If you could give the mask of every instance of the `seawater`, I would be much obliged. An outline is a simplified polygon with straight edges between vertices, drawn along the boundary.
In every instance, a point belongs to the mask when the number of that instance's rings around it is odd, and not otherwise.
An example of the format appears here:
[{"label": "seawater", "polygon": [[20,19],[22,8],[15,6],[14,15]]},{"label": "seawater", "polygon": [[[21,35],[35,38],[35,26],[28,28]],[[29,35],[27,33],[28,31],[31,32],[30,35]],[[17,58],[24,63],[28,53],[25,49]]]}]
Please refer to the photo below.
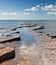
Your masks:
[{"label": "seawater", "polygon": [[10,27],[14,27],[18,26],[23,23],[31,23],[32,24],[33,23],[34,24],[46,26],[45,27],[46,32],[53,33],[55,33],[56,31],[56,20],[0,20],[0,28]]}]

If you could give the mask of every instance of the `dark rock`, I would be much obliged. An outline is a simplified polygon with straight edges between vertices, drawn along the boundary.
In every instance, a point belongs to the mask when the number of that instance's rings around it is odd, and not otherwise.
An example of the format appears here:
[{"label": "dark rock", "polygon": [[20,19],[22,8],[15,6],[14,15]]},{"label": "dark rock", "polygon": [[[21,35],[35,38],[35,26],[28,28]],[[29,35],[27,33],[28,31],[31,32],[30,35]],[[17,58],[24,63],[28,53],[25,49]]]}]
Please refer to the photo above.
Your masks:
[{"label": "dark rock", "polygon": [[44,33],[41,31],[39,32],[37,33]]},{"label": "dark rock", "polygon": [[16,27],[18,28],[22,28],[22,26],[18,26],[20,27]]},{"label": "dark rock", "polygon": [[9,34],[5,36],[7,36],[8,37],[12,35]]},{"label": "dark rock", "polygon": [[50,36],[52,40],[53,39],[56,38],[56,36]]},{"label": "dark rock", "polygon": [[45,35],[49,36],[51,35],[47,34]]},{"label": "dark rock", "polygon": [[16,31],[11,34],[14,34],[21,33],[18,31]]}]

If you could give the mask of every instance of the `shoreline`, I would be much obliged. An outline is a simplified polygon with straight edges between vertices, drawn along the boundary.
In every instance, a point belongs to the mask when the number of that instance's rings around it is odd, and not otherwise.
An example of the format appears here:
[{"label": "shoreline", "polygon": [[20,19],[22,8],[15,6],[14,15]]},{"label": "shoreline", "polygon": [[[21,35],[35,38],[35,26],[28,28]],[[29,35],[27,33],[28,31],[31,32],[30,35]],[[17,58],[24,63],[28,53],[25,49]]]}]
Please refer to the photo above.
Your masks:
[{"label": "shoreline", "polygon": [[34,65],[38,64],[39,65],[43,65],[41,64],[45,65],[48,64],[46,65],[50,65],[51,62],[52,64],[56,65],[55,59],[56,55],[56,50],[55,52],[56,48],[56,39],[54,38],[55,39],[50,39],[52,38],[46,35],[47,34],[36,32],[34,29],[33,31],[31,27],[22,27],[24,28],[19,28],[17,29],[21,32],[17,34],[20,34],[21,38],[21,40],[19,41],[14,41],[6,43],[3,45],[8,46],[14,48],[16,53],[16,57],[15,58],[2,63],[0,65],[4,65],[2,64],[7,65],[22,65],[20,64],[27,65]]}]

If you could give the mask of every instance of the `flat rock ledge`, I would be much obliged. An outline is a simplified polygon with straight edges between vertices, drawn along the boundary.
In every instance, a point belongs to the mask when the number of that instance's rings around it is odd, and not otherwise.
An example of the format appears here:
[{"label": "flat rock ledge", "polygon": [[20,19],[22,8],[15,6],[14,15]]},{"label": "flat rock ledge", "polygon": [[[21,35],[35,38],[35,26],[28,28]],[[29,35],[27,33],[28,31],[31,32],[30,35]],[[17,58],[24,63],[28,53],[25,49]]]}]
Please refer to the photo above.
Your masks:
[{"label": "flat rock ledge", "polygon": [[0,39],[0,43],[3,43],[12,41],[16,40],[20,40],[20,36],[18,35],[14,35],[16,36],[9,36],[1,38]]},{"label": "flat rock ledge", "polygon": [[0,49],[0,63],[10,59],[13,59],[15,56],[15,50],[14,49],[9,47],[5,47],[5,48]]},{"label": "flat rock ledge", "polygon": [[35,26],[31,28],[34,30],[44,29],[44,26]]},{"label": "flat rock ledge", "polygon": [[22,26],[20,27],[31,27],[36,26],[36,24],[32,24],[24,23],[20,25]]}]

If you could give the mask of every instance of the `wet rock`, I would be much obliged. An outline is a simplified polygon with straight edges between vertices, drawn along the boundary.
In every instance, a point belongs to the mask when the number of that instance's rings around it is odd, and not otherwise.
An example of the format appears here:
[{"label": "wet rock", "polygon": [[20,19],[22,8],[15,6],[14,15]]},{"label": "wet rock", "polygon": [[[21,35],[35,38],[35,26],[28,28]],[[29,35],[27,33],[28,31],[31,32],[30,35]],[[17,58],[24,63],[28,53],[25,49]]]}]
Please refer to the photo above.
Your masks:
[{"label": "wet rock", "polygon": [[40,33],[44,33],[41,31],[37,32]]},{"label": "wet rock", "polygon": [[6,48],[0,49],[0,63],[7,60],[11,59],[15,57],[15,50],[14,49],[9,47],[4,47]]},{"label": "wet rock", "polygon": [[18,28],[12,28],[11,31],[14,31]]},{"label": "wet rock", "polygon": [[45,34],[48,36],[49,36],[49,34]]},{"label": "wet rock", "polygon": [[14,35],[12,36],[8,36],[0,38],[0,43],[3,43],[12,41],[16,40],[20,40],[20,36],[18,35]]},{"label": "wet rock", "polygon": [[8,37],[12,35],[8,34],[6,36]]},{"label": "wet rock", "polygon": [[52,39],[56,38],[55,34],[54,36],[53,34],[51,37],[50,35],[51,39]]},{"label": "wet rock", "polygon": [[17,26],[19,27],[12,28],[9,30],[14,31],[18,28],[22,28],[22,26]]},{"label": "wet rock", "polygon": [[6,48],[4,47],[6,46],[0,43],[0,49]]},{"label": "wet rock", "polygon": [[0,36],[4,35],[2,34],[4,33],[0,33]]},{"label": "wet rock", "polygon": [[38,25],[36,24],[31,24],[25,23],[20,25],[23,27],[32,27]]},{"label": "wet rock", "polygon": [[22,27],[31,27],[31,25],[22,25]]},{"label": "wet rock", "polygon": [[15,34],[20,33],[19,31],[15,31],[11,34]]},{"label": "wet rock", "polygon": [[31,28],[34,30],[44,29],[44,26],[35,26]]},{"label": "wet rock", "polygon": [[16,27],[18,28],[22,28],[22,26],[18,26],[20,27]]}]

